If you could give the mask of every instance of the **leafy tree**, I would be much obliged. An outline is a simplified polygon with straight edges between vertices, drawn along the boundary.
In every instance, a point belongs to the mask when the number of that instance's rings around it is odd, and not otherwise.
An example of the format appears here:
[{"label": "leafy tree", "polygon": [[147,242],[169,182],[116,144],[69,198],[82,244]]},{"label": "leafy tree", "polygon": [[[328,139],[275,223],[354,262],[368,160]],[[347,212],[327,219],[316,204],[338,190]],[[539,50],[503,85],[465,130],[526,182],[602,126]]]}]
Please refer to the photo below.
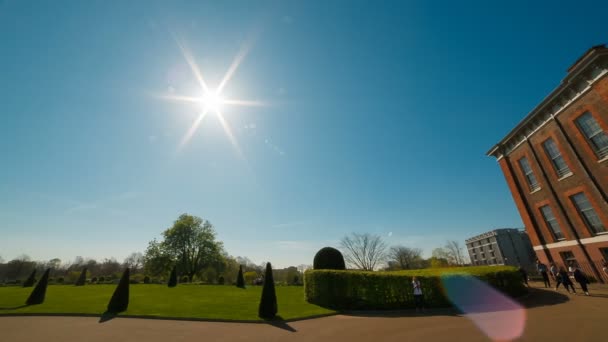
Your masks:
[{"label": "leafy tree", "polygon": [[[190,280],[199,272],[209,266],[218,264],[222,259],[222,254],[223,247],[222,243],[216,240],[216,233],[211,223],[198,217],[186,214],[182,214],[174,223],[172,227],[166,230],[163,234],[164,240],[160,242],[152,241],[150,244],[146,253],[146,263],[150,262],[162,265],[167,261],[170,260],[176,263],[180,272],[188,276]],[[162,260],[153,260],[158,257]]]},{"label": "leafy tree", "polygon": [[278,310],[277,305],[277,301],[271,264],[269,261],[266,266],[265,278],[262,293],[261,299],[259,307],[259,317],[266,319],[270,319],[275,317]]},{"label": "leafy tree", "polygon": [[86,266],[82,271],[78,279],[75,284],[75,286],[84,286],[86,282],[87,270]]},{"label": "leafy tree", "polygon": [[115,291],[112,296],[108,305],[107,311],[111,313],[117,313],[122,312],[127,310],[129,302],[129,283],[130,273],[128,267],[124,272]]},{"label": "leafy tree", "polygon": [[362,234],[353,233],[351,236],[345,236],[341,241],[341,246],[343,250],[346,261],[352,266],[356,268],[368,271],[373,271],[380,263],[385,262],[387,245],[380,236],[372,235],[368,233]]},{"label": "leafy tree", "polygon": [[429,266],[432,268],[440,268],[449,266],[449,263],[447,259],[434,256],[428,260],[429,262]]},{"label": "leafy tree", "polygon": [[57,258],[52,258],[54,259],[49,260],[46,266],[48,267],[46,268],[50,268],[53,270],[58,270],[60,267],[61,263],[61,259]]},{"label": "leafy tree", "polygon": [[175,263],[171,255],[165,252],[162,244],[155,240],[152,240],[149,244],[144,257],[144,268],[145,272],[154,276],[160,276],[164,275],[168,272],[174,267]]},{"label": "leafy tree", "polygon": [[30,275],[25,281],[23,284],[23,287],[31,287],[35,284],[36,280],[35,278],[36,272],[35,268]]},{"label": "leafy tree", "polygon": [[246,284],[253,284],[253,282],[258,276],[258,274],[257,273],[253,271],[248,271],[250,272],[246,272],[243,274],[244,278]]},{"label": "leafy tree", "polygon": [[236,286],[240,288],[245,288],[245,280],[243,274],[242,266],[239,266],[239,270],[237,278]]},{"label": "leafy tree", "polygon": [[394,246],[390,248],[388,255],[389,259],[389,263],[391,262],[395,265],[400,269],[411,269],[422,268],[423,261],[422,256],[422,250],[418,248],[411,248],[403,246]]},{"label": "leafy tree", "polygon": [[174,266],[171,272],[168,283],[168,287],[173,288],[171,287],[176,287],[178,282],[176,265]]},{"label": "leafy tree", "polygon": [[25,304],[29,305],[40,304],[44,302],[47,287],[49,278],[50,268],[48,268],[45,272],[40,280],[28,298]]}]

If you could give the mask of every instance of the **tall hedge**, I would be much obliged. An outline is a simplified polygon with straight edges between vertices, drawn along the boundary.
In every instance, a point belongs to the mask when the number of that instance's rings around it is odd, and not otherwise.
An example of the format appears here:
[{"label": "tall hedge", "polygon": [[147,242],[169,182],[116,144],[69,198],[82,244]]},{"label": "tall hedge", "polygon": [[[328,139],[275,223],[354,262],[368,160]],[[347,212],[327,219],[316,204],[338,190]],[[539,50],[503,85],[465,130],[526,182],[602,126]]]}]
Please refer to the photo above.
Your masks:
[{"label": "tall hedge", "polygon": [[239,271],[238,273],[236,286],[240,288],[245,288],[245,282],[243,274],[242,265],[239,266]]},{"label": "tall hedge", "polygon": [[129,302],[129,283],[130,273],[129,268],[126,268],[112,297],[111,298],[107,308],[107,311],[111,313],[117,313],[122,312],[127,310]]},{"label": "tall hedge", "polygon": [[84,286],[86,282],[87,269],[85,266],[81,272],[81,273],[79,277],[75,283],[75,286]]},{"label": "tall hedge", "polygon": [[29,305],[40,304],[44,302],[47,287],[49,278],[50,268],[48,268],[45,272],[40,280],[26,301],[26,304]]},{"label": "tall hedge", "polygon": [[168,283],[168,287],[173,288],[171,287],[176,287],[178,282],[177,275],[176,266],[174,266],[171,272]]},{"label": "tall hedge", "polygon": [[345,262],[342,253],[338,250],[332,247],[324,247],[317,252],[314,258],[313,263],[313,267],[315,270],[322,269],[345,270]]},{"label": "tall hedge", "polygon": [[266,266],[266,270],[265,275],[264,282],[261,299],[259,306],[259,317],[266,319],[270,319],[275,317],[278,311],[276,294],[275,290],[275,286],[273,278],[272,267],[269,261]]},{"label": "tall hedge", "polygon": [[36,280],[35,278],[36,272],[36,270],[33,270],[29,277],[24,281],[23,286],[24,287],[31,287],[35,284]]},{"label": "tall hedge", "polygon": [[[526,290],[521,281],[521,276],[514,267],[494,271],[489,270],[472,274],[458,273],[432,274],[432,272],[409,273],[391,272],[372,272],[328,270],[307,270],[304,276],[306,300],[311,303],[335,309],[399,309],[415,307],[413,297],[412,276],[416,275],[421,284],[426,307],[446,307],[452,305],[445,288],[444,284],[454,284],[450,277],[475,277],[508,295],[515,296],[523,294]],[[456,283],[463,284],[462,280]]]}]

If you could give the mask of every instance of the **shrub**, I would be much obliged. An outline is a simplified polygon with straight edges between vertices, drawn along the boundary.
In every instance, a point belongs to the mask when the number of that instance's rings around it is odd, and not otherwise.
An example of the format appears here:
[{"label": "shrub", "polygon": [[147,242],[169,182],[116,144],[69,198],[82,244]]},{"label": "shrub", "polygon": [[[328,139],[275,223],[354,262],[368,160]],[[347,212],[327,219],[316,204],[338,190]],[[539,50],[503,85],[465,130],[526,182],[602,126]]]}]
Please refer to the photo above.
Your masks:
[{"label": "shrub", "polygon": [[446,283],[466,283],[450,281],[454,279],[466,280],[466,277],[473,276],[489,284],[508,295],[515,296],[523,294],[526,290],[521,281],[521,276],[514,267],[469,267],[461,268],[403,271],[395,272],[374,272],[327,270],[308,270],[304,276],[306,301],[319,305],[335,309],[398,309],[414,307],[413,292],[411,284],[412,276],[417,276],[422,288],[425,299],[425,304],[429,307],[444,307],[452,305],[443,286]]},{"label": "shrub", "polygon": [[27,278],[23,284],[23,287],[32,287],[36,281],[35,277],[36,273],[36,270],[33,270],[29,277]]},{"label": "shrub", "polygon": [[245,281],[243,275],[242,265],[240,265],[239,268],[239,270],[237,278],[236,286],[240,288],[245,288]]},{"label": "shrub", "polygon": [[145,285],[146,284],[150,284],[151,282],[151,280],[149,276],[145,276],[143,281]]},{"label": "shrub", "polygon": [[268,262],[266,266],[265,279],[258,313],[259,317],[266,319],[270,319],[275,317],[278,311],[277,306],[277,301],[274,282],[273,278],[272,269],[270,262]]},{"label": "shrub", "polygon": [[118,313],[124,311],[128,308],[129,300],[129,268],[126,268],[112,297],[111,298],[107,308],[107,311],[111,313]]},{"label": "shrub", "polygon": [[258,276],[257,273],[253,271],[249,271],[244,273],[243,276],[246,284],[254,284],[255,279],[259,277]]},{"label": "shrub", "polygon": [[57,280],[57,283],[62,284],[64,283],[64,279],[63,277],[59,277]]},{"label": "shrub", "polygon": [[322,269],[345,270],[345,264],[344,259],[342,253],[338,250],[334,248],[330,247],[324,247],[317,252],[314,258],[313,267],[315,270]]},{"label": "shrub", "polygon": [[29,305],[40,304],[44,302],[47,287],[49,278],[50,268],[48,268],[45,272],[40,280],[28,298],[25,304]]},{"label": "shrub", "polygon": [[86,266],[81,272],[81,273],[76,282],[75,281],[75,286],[84,286],[86,281],[87,270]]},{"label": "shrub", "polygon": [[50,283],[52,283],[56,280],[53,278],[49,278],[48,281]]},{"label": "shrub", "polygon": [[98,281],[97,277],[93,277],[91,280],[91,283],[96,283]]},{"label": "shrub", "polygon": [[220,285],[224,285],[225,281],[224,277],[223,276],[219,276],[218,280],[218,284]]},{"label": "shrub", "polygon": [[177,286],[177,273],[175,265],[171,272],[168,283],[168,287],[173,287]]},{"label": "shrub", "polygon": [[188,283],[190,279],[189,278],[188,276],[184,276],[181,278],[181,282],[184,283]]},{"label": "shrub", "polygon": [[98,281],[100,282],[98,283],[103,283],[105,280],[106,279],[102,276],[100,276]]}]

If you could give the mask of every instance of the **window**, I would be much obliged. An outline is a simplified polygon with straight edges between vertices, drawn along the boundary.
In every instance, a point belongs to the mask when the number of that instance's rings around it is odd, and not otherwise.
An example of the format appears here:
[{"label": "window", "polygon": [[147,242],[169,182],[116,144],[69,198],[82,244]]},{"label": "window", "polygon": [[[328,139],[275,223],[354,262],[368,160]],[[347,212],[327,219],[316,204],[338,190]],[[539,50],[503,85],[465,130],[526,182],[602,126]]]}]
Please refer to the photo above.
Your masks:
[{"label": "window", "polygon": [[481,258],[484,259],[485,259],[485,254],[483,253],[481,253]]},{"label": "window", "polygon": [[565,266],[567,267],[571,265],[571,264],[578,265],[574,256],[572,252],[570,251],[566,251],[560,253],[561,256]]},{"label": "window", "polygon": [[491,252],[491,257],[494,258],[495,258],[495,256],[494,252]]},{"label": "window", "polygon": [[590,203],[584,193],[581,192],[572,196],[571,198],[580,214],[588,227],[590,229],[595,233],[600,233],[607,232],[603,224],[597,214],[595,210]]},{"label": "window", "polygon": [[585,136],[595,153],[601,159],[608,156],[608,136],[605,131],[601,128],[599,124],[592,115],[588,111],[578,118],[577,117],[576,122],[579,128]]},{"label": "window", "polygon": [[608,261],[608,248],[600,248],[600,251],[603,257],[604,261]]},{"label": "window", "polygon": [[545,205],[540,208],[540,210],[544,218],[545,222],[552,232],[556,240],[559,240],[564,239],[561,229],[557,220],[554,215],[550,206],[549,205]]},{"label": "window", "polygon": [[543,144],[545,151],[551,160],[553,167],[557,174],[559,179],[560,178],[572,173],[569,168],[561,154],[554,140],[549,137]]},{"label": "window", "polygon": [[519,161],[520,166],[527,180],[530,190],[531,191],[539,190],[540,186],[536,178],[526,157],[522,157]]}]

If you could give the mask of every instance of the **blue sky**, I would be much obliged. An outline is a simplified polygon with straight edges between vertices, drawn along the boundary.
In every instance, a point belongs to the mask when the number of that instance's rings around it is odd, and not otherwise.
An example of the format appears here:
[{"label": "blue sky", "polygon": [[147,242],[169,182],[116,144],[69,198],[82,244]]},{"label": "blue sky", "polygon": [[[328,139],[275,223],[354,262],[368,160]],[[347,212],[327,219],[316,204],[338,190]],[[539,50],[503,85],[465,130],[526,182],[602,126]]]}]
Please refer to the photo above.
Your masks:
[{"label": "blue sky", "polygon": [[[608,3],[600,2],[574,6],[552,2],[440,2],[270,1],[174,2],[64,1],[61,5],[48,1],[0,1],[0,256],[7,260],[24,253],[36,259],[113,256],[120,260],[133,251],[144,251],[148,242],[172,224],[180,213],[187,212],[210,220],[230,255],[246,256],[257,262],[270,261],[277,267],[311,263],[317,248],[336,244],[346,233],[367,232],[382,235],[388,243],[424,248],[426,255],[449,239],[461,240],[494,228],[523,226],[497,163],[484,154],[564,78],[566,69],[590,46],[608,41],[605,19]],[[239,156],[216,116],[207,116],[186,146],[177,148],[200,111],[199,105],[165,100],[162,95],[200,93],[200,88],[176,42],[176,37],[186,43],[211,88],[217,85],[243,45],[252,46],[225,88],[223,96],[264,102],[264,107],[225,107],[223,113],[244,156]]]}]

